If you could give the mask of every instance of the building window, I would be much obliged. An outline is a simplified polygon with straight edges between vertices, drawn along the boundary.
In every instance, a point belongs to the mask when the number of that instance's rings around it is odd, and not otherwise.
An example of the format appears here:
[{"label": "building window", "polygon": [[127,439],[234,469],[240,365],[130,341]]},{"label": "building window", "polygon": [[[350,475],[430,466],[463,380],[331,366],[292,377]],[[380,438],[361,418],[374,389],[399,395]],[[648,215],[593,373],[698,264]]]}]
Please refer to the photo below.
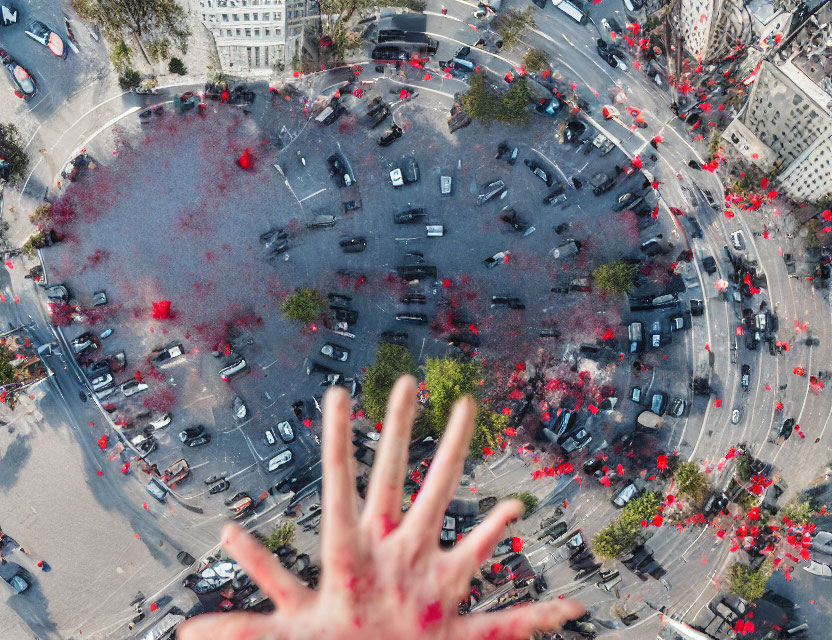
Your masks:
[{"label": "building window", "polygon": [[268,37],[272,34],[269,32],[271,32],[270,28],[265,28],[264,31],[265,31],[264,35],[267,37]]},{"label": "building window", "polygon": [[254,29],[254,37],[260,37],[260,29]]},{"label": "building window", "polygon": [[250,38],[251,36],[251,29],[245,29],[245,37]]},{"label": "building window", "polygon": [[233,21],[239,21],[239,14],[235,13],[233,14],[232,15]]},{"label": "building window", "polygon": [[237,28],[236,31],[236,36],[241,36],[241,29]]},{"label": "building window", "polygon": [[259,14],[257,13],[253,13],[252,16],[252,20],[257,22]]},{"label": "building window", "polygon": [[229,20],[228,14],[222,14],[222,21],[224,22],[228,22]]},{"label": "building window", "polygon": [[226,31],[226,35],[227,37],[231,37],[232,35],[232,31],[231,29],[227,29]]},{"label": "building window", "polygon": [[249,21],[250,19],[250,17],[248,13],[244,13],[246,14],[243,14],[243,20],[245,21]]}]

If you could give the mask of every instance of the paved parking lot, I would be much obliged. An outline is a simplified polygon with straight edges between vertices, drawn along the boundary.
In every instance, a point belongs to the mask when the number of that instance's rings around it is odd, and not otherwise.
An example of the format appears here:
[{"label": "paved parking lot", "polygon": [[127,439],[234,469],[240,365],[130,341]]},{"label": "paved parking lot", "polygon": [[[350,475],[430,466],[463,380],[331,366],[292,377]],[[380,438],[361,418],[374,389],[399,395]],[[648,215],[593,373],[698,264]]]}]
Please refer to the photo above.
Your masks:
[{"label": "paved parking lot", "polygon": [[[315,376],[307,378],[299,366],[328,339],[351,349],[350,362],[338,367],[347,376],[359,375],[373,360],[379,332],[397,327],[393,315],[410,309],[399,301],[403,293],[424,293],[428,303],[416,310],[432,320],[427,327],[408,325],[409,346],[417,359],[445,353],[452,320],[474,323],[479,331],[482,355],[497,380],[505,379],[520,358],[541,348],[557,360],[565,346],[600,340],[609,330],[623,342],[626,333],[613,301],[596,292],[553,294],[549,288],[589,274],[593,267],[615,257],[639,255],[636,244],[656,232],[636,230],[634,216],[610,211],[615,196],[641,186],[623,174],[617,187],[600,198],[570,184],[623,162],[616,150],[603,158],[557,142],[554,121],[534,116],[513,167],[494,156],[504,133],[476,124],[450,135],[441,102],[399,101],[382,79],[363,99],[348,98],[350,114],[328,128],[306,122],[298,103],[258,101],[251,117],[226,106],[211,105],[206,118],[168,110],[145,126],[132,119],[88,146],[98,166],[68,189],[64,200],[75,216],[63,229],[67,240],[47,253],[50,283],[66,282],[78,302],[88,305],[93,291],[106,289],[111,315],[93,330],[115,329],[102,348],[108,354],[124,350],[129,361],[119,383],[140,373],[151,389],[117,404],[116,416],[134,416],[146,407],[174,410],[174,421],[149,459],[161,468],[182,455],[205,477],[223,470],[235,475],[231,489],[257,492],[274,484],[282,474],[264,474],[261,463],[271,451],[263,441],[264,429],[291,415],[290,403],[322,391]],[[323,327],[292,327],[278,309],[285,295],[303,284],[350,295],[359,314],[355,340],[334,335]],[[363,114],[367,98],[382,95],[406,134],[388,149],[373,144],[389,123],[369,132]],[[523,165],[525,159],[535,159],[567,187],[567,203],[545,206],[541,200],[550,190]],[[392,276],[396,266],[422,260],[438,267],[438,280],[405,286]],[[425,207],[429,223],[445,226],[445,237],[426,238],[423,225],[393,225],[392,214],[414,206]],[[271,263],[266,260],[258,236],[277,225],[290,232],[290,249]],[[342,153],[358,186],[342,192],[328,175],[326,157],[335,152]],[[216,373],[231,356],[212,357],[211,352],[228,344],[248,362],[246,370],[225,384]],[[422,170],[419,183],[396,189],[389,184],[389,171],[414,157]],[[183,342],[188,355],[157,369],[150,368],[149,352],[175,340]],[[211,445],[185,449],[177,439],[179,429],[201,423],[214,435]],[[570,237],[583,244],[580,255],[559,264],[547,253]],[[477,206],[476,195],[497,178],[508,186],[506,198]],[[511,230],[498,216],[508,206],[536,230],[528,237]],[[339,221],[332,229],[307,230],[304,223],[317,213],[337,214]],[[490,295],[517,295],[527,307],[523,311],[490,306]],[[355,235],[368,238],[364,253],[342,254],[336,242]],[[251,420],[236,426],[231,417],[231,402],[237,394],[248,404]],[[315,444],[305,436],[292,445],[299,463],[314,454]],[[152,319],[153,302],[171,301],[172,318]],[[487,270],[482,260],[500,251],[510,251],[508,262]],[[562,341],[540,339],[540,328],[555,324],[562,331]],[[449,199],[439,194],[439,175],[453,176],[453,194]],[[611,382],[615,368],[596,375],[592,393]],[[341,202],[357,193],[362,207],[345,215]],[[185,496],[203,496],[204,488],[194,481],[180,489]],[[245,171],[236,162],[247,148],[254,162]],[[553,229],[564,222],[571,226],[558,236]],[[645,288],[661,283],[648,273]],[[66,329],[70,338],[83,330],[74,326]],[[271,165],[279,161],[286,179]]]}]

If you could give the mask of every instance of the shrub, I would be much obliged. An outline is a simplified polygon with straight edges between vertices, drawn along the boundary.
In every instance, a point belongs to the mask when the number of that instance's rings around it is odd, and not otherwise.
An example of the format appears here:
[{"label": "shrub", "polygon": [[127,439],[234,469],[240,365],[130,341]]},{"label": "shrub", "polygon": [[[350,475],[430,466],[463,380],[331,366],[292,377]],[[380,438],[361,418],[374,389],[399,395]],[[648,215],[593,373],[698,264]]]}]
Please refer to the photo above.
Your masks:
[{"label": "shrub", "polygon": [[595,269],[592,274],[596,284],[603,292],[611,294],[619,294],[628,293],[634,289],[634,278],[636,271],[636,267],[620,259],[600,266]]},{"label": "shrub", "polygon": [[781,511],[781,515],[784,521],[788,519],[792,525],[796,526],[810,524],[813,522],[815,512],[810,501],[806,500],[801,501],[797,500],[793,500],[786,505]]},{"label": "shrub", "polygon": [[28,157],[25,151],[25,147],[19,131],[15,124],[0,124],[0,156],[4,159],[5,163],[0,166],[0,182],[5,181],[13,183],[22,177],[28,165]]},{"label": "shrub", "polygon": [[132,69],[126,69],[123,73],[119,75],[118,81],[120,88],[124,91],[128,91],[138,87],[141,81],[141,77],[139,73]]},{"label": "shrub", "polygon": [[176,57],[172,57],[169,62],[168,69],[170,73],[176,74],[182,76],[187,75],[187,70],[182,60]]},{"label": "shrub", "polygon": [[759,568],[755,569],[750,566],[738,563],[733,565],[729,576],[729,588],[732,593],[750,602],[754,602],[762,597],[765,591],[766,584],[773,571],[773,564],[771,560],[767,559]]},{"label": "shrub", "polygon": [[515,498],[521,501],[525,507],[525,511],[523,517],[526,518],[532,514],[537,508],[539,502],[537,497],[529,492],[522,492],[520,493],[512,493],[507,495],[506,498]]},{"label": "shrub", "polygon": [[326,304],[322,295],[315,289],[307,287],[303,287],[296,290],[285,299],[281,306],[284,316],[291,321],[300,324],[307,324],[313,321],[323,310]]},{"label": "shrub", "polygon": [[489,122],[496,120],[509,123],[525,123],[528,118],[528,105],[532,98],[526,76],[517,77],[506,92],[502,92],[488,82],[483,75],[478,73],[473,75],[470,79],[468,90],[459,97],[459,105],[468,113],[471,118]]},{"label": "shrub", "polygon": [[548,55],[545,51],[538,49],[530,49],[525,55],[523,59],[523,63],[526,70],[530,72],[536,72],[541,71],[548,67],[549,60]]},{"label": "shrub", "polygon": [[115,44],[109,53],[110,60],[116,70],[120,72],[128,70],[132,53],[131,48],[122,40]]},{"label": "shrub", "polygon": [[291,544],[295,537],[296,532],[294,523],[288,521],[276,524],[271,532],[265,539],[264,545],[271,551],[274,552],[281,546]]}]

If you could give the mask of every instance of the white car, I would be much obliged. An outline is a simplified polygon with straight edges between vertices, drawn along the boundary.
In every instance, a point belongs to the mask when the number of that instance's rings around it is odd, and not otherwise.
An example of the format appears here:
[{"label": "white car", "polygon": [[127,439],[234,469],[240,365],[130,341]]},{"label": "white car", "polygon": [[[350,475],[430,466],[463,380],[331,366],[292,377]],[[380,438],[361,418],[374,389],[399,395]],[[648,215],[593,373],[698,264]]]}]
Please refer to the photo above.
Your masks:
[{"label": "white car", "polygon": [[112,385],[113,381],[113,376],[108,373],[92,380],[91,384],[94,391],[98,391],[106,388]]},{"label": "white car", "polygon": [[826,578],[832,578],[832,567],[829,565],[810,560],[808,566],[801,567],[806,571],[815,575]]},{"label": "white car", "polygon": [[149,424],[153,431],[159,430],[166,427],[171,423],[172,419],[171,413],[168,412],[157,417],[150,421]]},{"label": "white car", "polygon": [[147,384],[136,380],[131,380],[126,382],[121,385],[121,390],[124,396],[128,397],[146,390],[149,388]]},{"label": "white car", "polygon": [[740,408],[736,408],[732,410],[731,420],[732,424],[738,424],[741,418],[741,410]]},{"label": "white car", "polygon": [[832,533],[825,531],[819,531],[814,537],[811,544],[811,550],[817,551],[828,554],[832,554]]}]

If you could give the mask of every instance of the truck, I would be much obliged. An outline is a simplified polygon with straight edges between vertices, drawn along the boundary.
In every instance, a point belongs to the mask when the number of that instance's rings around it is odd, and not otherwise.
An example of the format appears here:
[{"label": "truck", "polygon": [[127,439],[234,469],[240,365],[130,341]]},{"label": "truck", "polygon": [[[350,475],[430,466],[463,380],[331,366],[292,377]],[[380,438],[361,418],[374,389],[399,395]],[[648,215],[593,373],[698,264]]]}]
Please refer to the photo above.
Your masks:
[{"label": "truck", "polygon": [[604,134],[598,134],[592,141],[593,146],[601,150],[601,156],[605,155],[612,151],[616,147]]}]

